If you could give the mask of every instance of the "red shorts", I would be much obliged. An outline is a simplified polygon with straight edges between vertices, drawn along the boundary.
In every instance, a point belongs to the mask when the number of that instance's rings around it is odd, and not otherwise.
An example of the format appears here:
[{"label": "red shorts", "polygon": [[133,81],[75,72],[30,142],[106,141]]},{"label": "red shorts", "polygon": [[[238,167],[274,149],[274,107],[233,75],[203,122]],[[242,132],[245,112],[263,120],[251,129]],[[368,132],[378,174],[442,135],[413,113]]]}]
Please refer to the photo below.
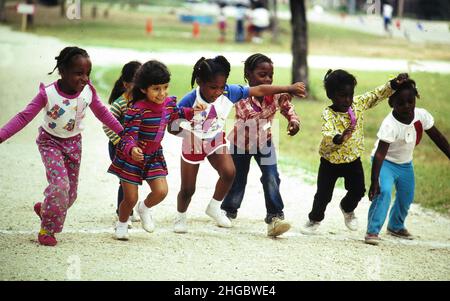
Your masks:
[{"label": "red shorts", "polygon": [[[228,146],[228,141],[225,136],[225,132],[222,132],[213,139],[207,140],[200,140],[192,137],[186,137],[183,139],[182,150],[182,158],[185,162],[193,164],[199,164],[204,161],[206,157],[216,152],[219,148]],[[225,150],[220,150],[220,152],[225,152]]]}]

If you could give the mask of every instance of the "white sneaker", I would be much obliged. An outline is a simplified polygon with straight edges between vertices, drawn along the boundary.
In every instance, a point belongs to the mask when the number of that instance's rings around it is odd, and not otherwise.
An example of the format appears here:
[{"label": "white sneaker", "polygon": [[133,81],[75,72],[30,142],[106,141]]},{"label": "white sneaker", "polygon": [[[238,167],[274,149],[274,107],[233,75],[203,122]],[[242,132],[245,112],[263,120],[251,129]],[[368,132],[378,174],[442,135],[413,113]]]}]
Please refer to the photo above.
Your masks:
[{"label": "white sneaker", "polygon": [[151,213],[151,212],[150,208],[147,208],[143,202],[139,202],[137,206],[137,211],[141,219],[141,223],[144,230],[150,233],[154,231],[155,227]]},{"label": "white sneaker", "polygon": [[127,240],[129,239],[128,230],[128,226],[122,226],[120,222],[118,222],[116,223],[115,232],[115,238],[118,240]]},{"label": "white sneaker", "polygon": [[319,222],[308,220],[308,221],[301,230],[302,233],[306,235],[312,235],[317,234],[317,230],[320,225],[320,222]]},{"label": "white sneaker", "polygon": [[131,222],[137,222],[141,221],[140,217],[137,211],[137,207],[133,209],[133,214],[131,216]]},{"label": "white sneaker", "polygon": [[132,223],[132,219],[130,216],[127,221],[128,229],[132,229],[133,227]]},{"label": "white sneaker", "polygon": [[273,217],[271,223],[269,223],[267,228],[268,230],[267,235],[270,236],[275,237],[280,235],[288,231],[291,227],[290,223],[281,219],[278,217]]},{"label": "white sneaker", "polygon": [[[132,229],[133,228],[131,216],[127,221],[128,229]],[[113,225],[114,229],[116,226],[116,224],[119,220],[118,214],[117,216],[116,214],[114,220]]]},{"label": "white sneaker", "polygon": [[177,233],[188,233],[187,222],[186,214],[179,214],[178,212],[176,219],[175,217],[174,226],[174,232]]},{"label": "white sneaker", "polygon": [[216,221],[219,227],[230,228],[232,227],[232,223],[228,217],[226,215],[226,211],[220,209],[220,206],[211,206],[211,204],[209,204],[205,212],[205,213]]},{"label": "white sneaker", "polygon": [[356,231],[358,228],[358,222],[354,212],[347,213],[343,210],[341,206],[339,206],[344,216],[344,219],[346,227],[352,231]]}]

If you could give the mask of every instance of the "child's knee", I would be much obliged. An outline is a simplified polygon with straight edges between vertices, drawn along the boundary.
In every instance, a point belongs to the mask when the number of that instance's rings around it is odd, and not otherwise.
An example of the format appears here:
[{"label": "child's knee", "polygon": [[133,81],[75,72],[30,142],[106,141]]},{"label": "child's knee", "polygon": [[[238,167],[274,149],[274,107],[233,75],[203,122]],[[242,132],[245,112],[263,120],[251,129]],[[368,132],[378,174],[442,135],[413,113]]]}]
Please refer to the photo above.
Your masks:
[{"label": "child's knee", "polygon": [[166,187],[162,187],[157,189],[153,191],[152,190],[152,194],[154,194],[157,199],[162,200],[167,196],[168,192],[168,188]]},{"label": "child's knee", "polygon": [[221,171],[219,175],[222,180],[228,183],[232,183],[235,177],[236,171],[234,166],[230,166]]},{"label": "child's knee", "polygon": [[195,191],[195,187],[182,187],[179,193],[181,198],[184,199],[189,199],[194,195]]}]

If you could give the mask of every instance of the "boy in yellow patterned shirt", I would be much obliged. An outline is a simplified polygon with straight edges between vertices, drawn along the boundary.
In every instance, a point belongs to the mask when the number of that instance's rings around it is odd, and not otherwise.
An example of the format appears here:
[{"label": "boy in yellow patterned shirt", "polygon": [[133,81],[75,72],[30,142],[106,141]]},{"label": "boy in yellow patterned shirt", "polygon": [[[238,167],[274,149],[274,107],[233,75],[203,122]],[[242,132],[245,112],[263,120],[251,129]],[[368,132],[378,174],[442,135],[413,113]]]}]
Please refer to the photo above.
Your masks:
[{"label": "boy in yellow patterned shirt", "polygon": [[321,156],[317,182],[317,191],[314,197],[313,207],[309,215],[309,219],[302,232],[306,234],[314,234],[324,217],[326,206],[331,200],[335,184],[339,177],[343,177],[347,193],[340,203],[340,208],[344,216],[345,224],[350,230],[357,230],[357,220],[354,214],[354,210],[365,193],[364,173],[360,157],[364,150],[364,111],[373,107],[393,94],[398,85],[408,78],[408,74],[400,74],[394,79],[370,92],[354,97],[354,89],[357,83],[353,75],[343,70],[328,71],[324,79],[324,84],[328,98],[332,100],[332,105],[325,108],[322,114],[322,140],[319,151]]}]

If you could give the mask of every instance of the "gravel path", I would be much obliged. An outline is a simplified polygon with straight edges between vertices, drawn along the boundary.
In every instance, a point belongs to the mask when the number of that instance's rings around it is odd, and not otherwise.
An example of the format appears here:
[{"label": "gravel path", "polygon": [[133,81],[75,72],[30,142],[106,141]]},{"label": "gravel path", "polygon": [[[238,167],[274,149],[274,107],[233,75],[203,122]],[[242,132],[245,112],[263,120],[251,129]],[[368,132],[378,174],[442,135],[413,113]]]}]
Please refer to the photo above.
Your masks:
[{"label": "gravel path", "polygon": [[[117,178],[105,172],[109,165],[106,136],[92,114],[88,114],[86,130],[83,135],[84,147],[78,199],[68,213],[64,231],[58,235],[59,243],[56,248],[42,247],[36,241],[39,222],[32,209],[35,202],[41,200],[46,183],[44,171],[35,142],[39,117],[18,134],[0,146],[0,265],[0,280],[251,280],[450,280],[450,219],[424,209],[417,205],[412,206],[407,226],[416,237],[414,241],[402,241],[383,234],[383,244],[377,247],[364,244],[363,239],[369,201],[365,198],[355,212],[360,220],[360,230],[351,232],[346,229],[337,202],[344,194],[344,190],[337,190],[319,234],[315,236],[303,236],[299,231],[311,207],[315,186],[301,170],[280,170],[286,217],[294,226],[289,232],[277,239],[268,238],[263,220],[265,212],[262,190],[256,165],[252,165],[247,192],[238,218],[231,229],[218,228],[204,213],[217,176],[209,165],[201,166],[197,190],[189,211],[189,233],[183,235],[172,233],[172,221],[175,215],[176,195],[179,185],[179,163],[180,139],[167,134],[164,144],[169,170],[169,194],[166,200],[153,210],[158,227],[152,235],[144,232],[139,223],[135,224],[128,242],[117,241],[112,238]],[[0,26],[0,84],[2,95],[0,102],[0,125],[4,124],[36,94],[40,80],[48,83],[57,77],[45,75],[53,68],[53,56],[66,45],[54,39],[12,32]],[[142,196],[149,191],[145,186],[141,191]]]}]

